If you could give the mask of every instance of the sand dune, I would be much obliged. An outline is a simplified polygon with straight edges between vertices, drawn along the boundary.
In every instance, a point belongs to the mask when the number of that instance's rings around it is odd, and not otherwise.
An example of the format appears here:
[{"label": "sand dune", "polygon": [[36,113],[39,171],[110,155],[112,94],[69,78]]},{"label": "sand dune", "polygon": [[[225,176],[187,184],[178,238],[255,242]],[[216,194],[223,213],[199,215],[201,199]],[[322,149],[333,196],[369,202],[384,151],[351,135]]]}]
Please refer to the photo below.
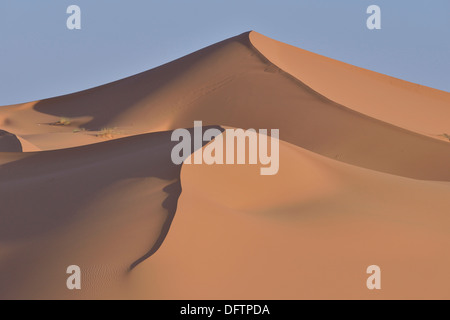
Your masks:
[{"label": "sand dune", "polygon": [[[104,127],[115,128],[127,135],[166,130],[192,126],[194,120],[201,120],[208,125],[220,124],[243,128],[280,128],[283,140],[337,160],[375,170],[419,179],[438,180],[450,180],[450,172],[447,165],[450,160],[450,150],[446,141],[431,138],[367,116],[334,102],[280,69],[256,50],[251,41],[254,36],[259,37],[256,33],[247,33],[204,49],[171,63],[127,79],[79,93],[19,106],[21,120],[10,114],[11,122],[21,124],[20,132],[11,124],[10,132],[22,135],[41,149],[52,149],[75,146],[79,139],[79,144],[94,143],[94,139],[80,139],[90,133],[83,132],[72,139],[33,139],[32,135],[50,132],[72,132],[73,126],[54,126],[44,125],[63,117],[81,119],[75,128],[83,127],[89,130],[100,130]],[[409,100],[403,101],[404,94],[392,95],[392,100],[399,101],[412,110],[423,110],[416,105],[410,105]],[[389,97],[389,92],[380,87],[380,92]],[[449,119],[443,112],[439,119]],[[438,125],[436,132],[443,131]],[[347,91],[349,96],[353,96],[352,91]],[[364,72],[360,77],[368,77]],[[347,74],[343,72],[342,77],[346,78]],[[391,78],[385,78],[388,84]]]},{"label": "sand dune", "polygon": [[99,144],[55,151],[3,154],[0,170],[0,201],[2,208],[0,215],[0,240],[7,252],[1,259],[0,274],[0,287],[9,289],[0,291],[0,298],[66,298],[77,297],[66,290],[65,283],[65,268],[75,263],[86,270],[87,281],[83,296],[93,297],[100,290],[107,290],[110,282],[128,273],[130,269],[158,249],[164,239],[176,210],[178,198],[181,192],[180,177],[180,166],[174,165],[170,157],[174,143],[170,140],[171,132],[160,132],[120,139]]},{"label": "sand dune", "polygon": [[[450,243],[450,144],[443,134],[450,133],[450,93],[428,88],[352,66],[280,43],[253,31],[218,43],[162,66],[116,82],[74,94],[0,108],[0,248],[0,298],[88,299],[93,298],[205,298],[250,299],[353,298],[450,298],[450,280],[446,275],[450,262],[447,248]],[[170,159],[172,130],[192,127],[195,120],[202,120],[205,126],[214,126],[280,130],[280,172],[274,176],[259,176],[259,167],[252,165],[174,165]],[[372,264],[382,265],[384,288],[378,292],[367,291],[365,268]],[[82,291],[67,291],[65,269],[74,263],[83,269]]]}]

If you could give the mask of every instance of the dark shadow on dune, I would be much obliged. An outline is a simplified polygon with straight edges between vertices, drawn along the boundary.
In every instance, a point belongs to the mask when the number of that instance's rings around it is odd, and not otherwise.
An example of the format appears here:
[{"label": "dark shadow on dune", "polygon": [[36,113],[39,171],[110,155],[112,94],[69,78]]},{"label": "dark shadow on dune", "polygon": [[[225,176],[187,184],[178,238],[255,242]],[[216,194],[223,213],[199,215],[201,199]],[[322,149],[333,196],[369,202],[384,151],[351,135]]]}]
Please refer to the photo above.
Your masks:
[{"label": "dark shadow on dune", "polygon": [[22,152],[22,146],[19,140],[15,135],[3,130],[0,130],[0,152]]},{"label": "dark shadow on dune", "polygon": [[164,241],[168,233],[174,217],[176,212],[179,196],[181,195],[182,189],[180,180],[164,188],[163,191],[169,194],[162,204],[163,208],[167,209],[169,216],[164,223],[162,227],[160,235],[157,240],[153,246],[145,255],[141,257],[131,264],[129,271],[133,270],[137,266],[144,261],[153,255],[160,248]]},{"label": "dark shadow on dune", "polygon": [[[166,213],[157,241],[151,244],[149,251],[136,259],[130,266],[130,270],[155,253],[164,241],[176,212],[178,199],[181,193],[180,173],[182,165],[177,165],[172,162],[171,156],[172,148],[180,142],[171,140],[172,130],[135,136],[75,148],[51,151],[38,152],[12,162],[0,165],[0,244],[31,241],[47,233],[57,231],[82,217],[83,207],[96,197],[98,193],[119,181],[135,178],[157,178],[163,180],[161,190],[167,195],[161,205]],[[9,262],[2,263],[0,267],[0,288],[13,288],[18,286],[17,281],[9,277],[18,266],[23,266],[25,272],[29,271],[25,266],[29,264],[32,257],[20,256]],[[224,131],[220,126],[204,126],[203,131],[212,128]],[[0,292],[0,297],[14,293]],[[193,128],[188,130],[193,138]],[[191,150],[195,150],[192,140]]]}]

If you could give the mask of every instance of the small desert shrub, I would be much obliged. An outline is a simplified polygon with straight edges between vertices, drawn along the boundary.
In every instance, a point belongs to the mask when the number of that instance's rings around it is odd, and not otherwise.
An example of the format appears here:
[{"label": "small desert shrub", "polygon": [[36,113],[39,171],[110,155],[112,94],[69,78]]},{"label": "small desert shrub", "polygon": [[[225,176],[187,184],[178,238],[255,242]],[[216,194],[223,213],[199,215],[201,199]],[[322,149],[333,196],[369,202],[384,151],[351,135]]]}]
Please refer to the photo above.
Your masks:
[{"label": "small desert shrub", "polygon": [[114,134],[118,134],[117,133],[115,130],[115,128],[102,128],[97,135],[97,137],[106,138],[113,138]]},{"label": "small desert shrub", "polygon": [[61,118],[56,122],[52,123],[51,124],[51,125],[60,126],[67,126],[71,124],[71,120],[68,118],[63,117]]}]

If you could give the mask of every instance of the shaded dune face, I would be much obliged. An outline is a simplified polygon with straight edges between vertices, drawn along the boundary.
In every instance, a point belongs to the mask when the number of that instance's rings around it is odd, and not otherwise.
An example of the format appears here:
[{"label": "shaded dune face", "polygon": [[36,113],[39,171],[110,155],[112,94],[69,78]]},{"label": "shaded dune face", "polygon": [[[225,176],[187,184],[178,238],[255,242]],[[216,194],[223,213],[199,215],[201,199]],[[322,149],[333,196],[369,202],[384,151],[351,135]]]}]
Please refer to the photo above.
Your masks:
[{"label": "shaded dune face", "polygon": [[0,152],[21,152],[22,150],[22,146],[19,140],[15,135],[3,130],[0,130]]},{"label": "shaded dune face", "polygon": [[[177,202],[181,192],[180,173],[181,165],[174,165],[171,159],[171,152],[177,142],[171,141],[172,132],[168,131],[129,137],[99,144],[63,150],[22,154],[12,154],[8,160],[0,152],[0,157],[5,161],[0,167],[0,242],[7,253],[0,256],[0,297],[4,299],[13,298],[39,298],[39,289],[51,285],[44,282],[52,277],[51,283],[65,284],[63,270],[73,263],[88,271],[86,275],[90,283],[84,294],[93,294],[90,289],[101,288],[113,278],[125,277],[128,272],[156,252],[166,237],[177,208]],[[30,273],[30,268],[44,262],[48,266]],[[63,287],[49,289],[50,298],[59,290],[64,292]],[[219,127],[204,127],[203,131],[212,128],[223,130]],[[127,240],[132,237],[132,246]],[[194,129],[188,129],[192,136]],[[9,255],[9,248],[14,248]],[[195,151],[193,143],[191,150]]]}]

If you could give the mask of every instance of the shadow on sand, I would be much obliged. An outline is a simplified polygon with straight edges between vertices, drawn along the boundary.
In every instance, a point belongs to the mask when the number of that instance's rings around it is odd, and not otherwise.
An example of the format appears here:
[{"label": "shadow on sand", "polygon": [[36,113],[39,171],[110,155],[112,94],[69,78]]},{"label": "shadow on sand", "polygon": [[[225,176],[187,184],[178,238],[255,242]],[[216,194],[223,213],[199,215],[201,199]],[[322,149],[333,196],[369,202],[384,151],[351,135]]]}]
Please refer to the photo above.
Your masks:
[{"label": "shadow on sand", "polygon": [[[32,240],[53,231],[60,230],[72,222],[83,218],[82,209],[103,190],[116,183],[127,179],[154,177],[168,182],[161,191],[167,195],[161,205],[167,214],[158,237],[149,250],[130,264],[129,271],[155,253],[164,241],[176,212],[178,200],[182,190],[180,180],[181,166],[173,163],[171,157],[172,148],[179,143],[171,141],[172,130],[135,136],[74,148],[33,153],[28,156],[0,166],[0,242],[4,244]],[[17,261],[3,264],[0,271],[5,275],[18,264],[24,265],[30,258],[22,257]],[[203,130],[214,128],[224,132],[220,126],[204,126]],[[193,128],[189,129],[193,137]],[[191,150],[195,150],[192,142]]]},{"label": "shadow on sand", "polygon": [[21,143],[17,137],[15,135],[3,130],[0,130],[0,152],[22,152],[22,147]]}]

